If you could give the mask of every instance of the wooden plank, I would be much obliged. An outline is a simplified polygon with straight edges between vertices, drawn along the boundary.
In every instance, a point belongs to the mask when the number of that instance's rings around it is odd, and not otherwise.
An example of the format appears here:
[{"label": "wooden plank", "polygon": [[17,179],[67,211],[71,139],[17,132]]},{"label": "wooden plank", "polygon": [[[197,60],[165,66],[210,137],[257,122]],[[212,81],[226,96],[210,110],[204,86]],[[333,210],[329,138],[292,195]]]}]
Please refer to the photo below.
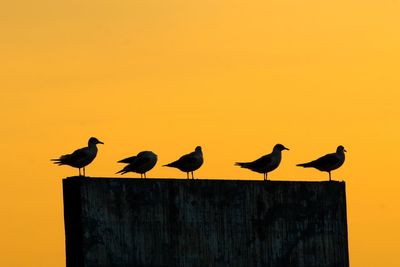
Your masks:
[{"label": "wooden plank", "polygon": [[78,266],[98,267],[103,266],[276,266],[307,267],[327,266],[344,267],[349,266],[345,186],[345,182],[304,182],[211,180],[146,179],[88,178],[72,177],[63,180],[64,194],[67,259],[67,267]]}]

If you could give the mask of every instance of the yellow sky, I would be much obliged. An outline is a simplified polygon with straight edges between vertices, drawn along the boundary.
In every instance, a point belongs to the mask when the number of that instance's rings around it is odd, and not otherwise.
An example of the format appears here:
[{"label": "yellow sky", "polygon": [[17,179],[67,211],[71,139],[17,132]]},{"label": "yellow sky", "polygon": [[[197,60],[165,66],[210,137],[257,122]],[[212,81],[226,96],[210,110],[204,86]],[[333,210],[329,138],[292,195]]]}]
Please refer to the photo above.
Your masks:
[{"label": "yellow sky", "polygon": [[145,149],[153,150],[159,157],[159,163],[147,176],[152,177],[186,177],[182,172],[160,167],[201,144],[206,162],[196,175],[203,178],[263,179],[260,175],[233,166],[233,162],[252,160],[271,151],[274,144],[280,142],[292,150],[284,152],[281,167],[268,176],[273,180],[327,180],[327,175],[314,170],[298,168],[294,165],[334,151],[340,143],[348,150],[345,166],[333,173],[333,177],[347,182],[350,258],[352,266],[399,266],[400,213],[399,182],[396,166],[400,149],[399,132],[400,100],[400,2],[391,0],[373,1],[349,0],[345,1],[277,1],[188,0],[52,1],[19,1],[3,2],[0,11],[0,99],[2,183],[0,191],[0,211],[3,216],[0,225],[0,266],[65,266],[61,178],[78,174],[74,168],[53,166],[48,160],[86,145],[89,136],[95,136],[106,144],[99,148],[98,158],[86,169],[89,176],[115,177],[114,173],[121,167],[116,161]]}]

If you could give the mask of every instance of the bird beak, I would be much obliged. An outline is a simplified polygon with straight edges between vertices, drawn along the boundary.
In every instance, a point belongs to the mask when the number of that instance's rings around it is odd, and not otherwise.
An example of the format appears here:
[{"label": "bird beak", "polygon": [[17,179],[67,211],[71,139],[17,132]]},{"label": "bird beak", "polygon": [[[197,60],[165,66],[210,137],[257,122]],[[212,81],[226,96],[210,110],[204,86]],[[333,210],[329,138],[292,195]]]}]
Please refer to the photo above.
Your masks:
[{"label": "bird beak", "polygon": [[284,146],[284,150],[291,150],[289,149],[285,147]]},{"label": "bird beak", "polygon": [[103,142],[100,141],[97,143],[101,144],[105,144]]},{"label": "bird beak", "polygon": [[345,149],[342,151],[347,152],[347,150]]}]

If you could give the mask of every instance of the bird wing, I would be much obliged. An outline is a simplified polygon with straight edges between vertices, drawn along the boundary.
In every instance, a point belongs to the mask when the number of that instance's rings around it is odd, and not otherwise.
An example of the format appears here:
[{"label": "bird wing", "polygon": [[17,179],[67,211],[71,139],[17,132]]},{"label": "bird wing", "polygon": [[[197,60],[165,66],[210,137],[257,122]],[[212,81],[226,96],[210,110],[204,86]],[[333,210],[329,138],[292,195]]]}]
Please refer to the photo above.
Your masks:
[{"label": "bird wing", "polygon": [[139,173],[144,170],[141,169],[148,163],[150,159],[146,157],[135,157],[135,159],[131,162],[130,162],[120,171],[116,173],[119,173],[124,174],[131,171],[134,172],[139,172]]},{"label": "bird wing", "polygon": [[197,157],[193,154],[195,153],[191,153],[183,156],[178,160],[176,162],[183,165],[192,164],[197,162]]},{"label": "bird wing", "polygon": [[52,161],[55,161],[55,164],[63,165],[64,164],[68,165],[73,164],[78,161],[84,158],[88,157],[89,153],[88,148],[86,147],[74,151],[73,153],[64,155],[57,159],[53,159]]},{"label": "bird wing", "polygon": [[255,170],[267,166],[272,163],[272,159],[271,154],[270,154],[263,156],[258,159],[251,162],[237,162],[234,164],[243,168],[247,168],[253,170]]},{"label": "bird wing", "polygon": [[89,154],[89,150],[86,146],[85,148],[83,148],[76,150],[71,154],[70,155],[69,159],[71,160],[75,160],[84,158],[88,156]]},{"label": "bird wing", "polygon": [[262,165],[267,165],[271,164],[272,160],[272,158],[270,154],[263,156],[260,158],[252,162],[251,161],[251,165],[257,166]]},{"label": "bird wing", "polygon": [[129,164],[135,161],[137,157],[138,156],[134,156],[130,157],[123,159],[117,162],[120,163],[125,163]]},{"label": "bird wing", "polygon": [[168,164],[164,165],[165,166],[174,167],[178,167],[185,166],[190,164],[194,164],[197,162],[197,158],[195,157],[194,153],[190,153],[182,156],[177,160]]},{"label": "bird wing", "polygon": [[311,162],[310,161],[310,165],[314,166],[318,168],[328,168],[337,164],[340,160],[335,153],[331,153],[333,154],[328,154],[317,159]]},{"label": "bird wing", "polygon": [[142,166],[148,163],[151,159],[148,157],[136,157],[135,161],[129,164],[134,168],[137,168]]}]

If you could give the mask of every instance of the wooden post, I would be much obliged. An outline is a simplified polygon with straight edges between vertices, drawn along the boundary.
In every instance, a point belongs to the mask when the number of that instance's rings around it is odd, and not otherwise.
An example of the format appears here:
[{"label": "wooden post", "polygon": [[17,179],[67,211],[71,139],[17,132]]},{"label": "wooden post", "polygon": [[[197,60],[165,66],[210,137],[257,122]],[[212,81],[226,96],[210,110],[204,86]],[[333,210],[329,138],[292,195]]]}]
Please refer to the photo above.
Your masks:
[{"label": "wooden post", "polygon": [[308,182],[208,180],[90,178],[72,177],[63,180],[67,267],[136,266],[236,266],[301,267],[349,267],[347,231],[345,182]]}]

